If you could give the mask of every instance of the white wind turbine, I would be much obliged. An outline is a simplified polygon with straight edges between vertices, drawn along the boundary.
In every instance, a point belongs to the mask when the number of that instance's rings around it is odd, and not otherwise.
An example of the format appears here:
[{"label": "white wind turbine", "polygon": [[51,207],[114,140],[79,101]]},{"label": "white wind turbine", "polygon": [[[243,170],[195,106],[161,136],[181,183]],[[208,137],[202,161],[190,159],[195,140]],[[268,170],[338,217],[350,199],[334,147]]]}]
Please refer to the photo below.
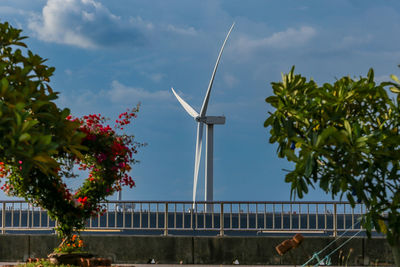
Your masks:
[{"label": "white wind turbine", "polygon": [[[197,133],[196,146],[194,170],[193,195],[193,210],[195,207],[195,202],[199,169],[202,145],[203,125],[207,124],[206,139],[206,153],[205,157],[206,161],[205,166],[205,201],[213,201],[213,129],[215,124],[225,124],[225,116],[206,116],[207,109],[211,90],[215,76],[222,53],[226,43],[233,28],[235,23],[233,23],[224,41],[219,53],[208,87],[205,98],[204,98],[200,113],[197,112],[178,95],[173,88],[171,88],[174,95],[183,107],[197,122]],[[206,211],[212,211],[212,205],[206,205]]]}]

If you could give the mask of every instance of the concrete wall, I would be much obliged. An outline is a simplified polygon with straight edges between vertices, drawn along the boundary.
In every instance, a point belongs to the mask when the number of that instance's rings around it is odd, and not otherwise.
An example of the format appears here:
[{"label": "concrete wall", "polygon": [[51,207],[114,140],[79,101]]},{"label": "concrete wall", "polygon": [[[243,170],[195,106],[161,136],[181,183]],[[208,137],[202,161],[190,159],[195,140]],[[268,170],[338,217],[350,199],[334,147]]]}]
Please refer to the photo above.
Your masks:
[{"label": "concrete wall", "polygon": [[[213,237],[155,236],[97,235],[84,235],[82,238],[87,246],[87,250],[101,257],[107,257],[112,259],[114,263],[145,263],[154,258],[157,263],[182,264],[230,264],[237,259],[240,264],[303,264],[316,252],[320,250],[335,239],[330,237],[306,237],[301,246],[280,257],[274,248],[284,240],[293,237]],[[61,242],[53,235],[7,235],[0,235],[0,261],[23,261],[30,257],[45,257]],[[379,263],[394,263],[390,248],[385,239],[379,238],[370,239],[360,238],[354,238],[330,257],[333,264],[340,264],[339,253],[345,262],[349,254],[348,265],[365,265]],[[325,252],[332,251],[347,239],[340,239]],[[322,252],[322,256],[327,254]]]}]

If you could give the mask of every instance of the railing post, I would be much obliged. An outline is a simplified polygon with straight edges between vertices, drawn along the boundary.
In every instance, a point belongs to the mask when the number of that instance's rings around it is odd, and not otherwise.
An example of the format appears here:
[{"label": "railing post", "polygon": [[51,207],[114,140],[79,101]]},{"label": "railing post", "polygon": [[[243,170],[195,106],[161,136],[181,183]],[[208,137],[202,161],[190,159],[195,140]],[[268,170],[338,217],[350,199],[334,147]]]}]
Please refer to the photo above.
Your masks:
[{"label": "railing post", "polygon": [[3,202],[2,209],[2,234],[5,234],[5,216],[6,208],[6,204],[7,203]]},{"label": "railing post", "polygon": [[189,210],[191,211],[190,214],[190,225],[191,229],[195,230],[194,219],[194,214],[195,204],[193,204],[191,209]]},{"label": "railing post", "polygon": [[57,231],[54,229],[58,228],[58,221],[56,218],[55,222],[53,230],[54,230],[54,235],[57,235]]},{"label": "railing post", "polygon": [[337,235],[337,203],[334,203],[334,213],[333,218],[334,216],[333,221],[333,229],[334,227],[333,236],[336,237]]},{"label": "railing post", "polygon": [[224,236],[224,212],[223,203],[220,203],[221,207],[220,205],[220,236]]},{"label": "railing post", "polygon": [[168,234],[168,202],[166,202],[165,205],[164,221],[164,236],[167,236]]}]

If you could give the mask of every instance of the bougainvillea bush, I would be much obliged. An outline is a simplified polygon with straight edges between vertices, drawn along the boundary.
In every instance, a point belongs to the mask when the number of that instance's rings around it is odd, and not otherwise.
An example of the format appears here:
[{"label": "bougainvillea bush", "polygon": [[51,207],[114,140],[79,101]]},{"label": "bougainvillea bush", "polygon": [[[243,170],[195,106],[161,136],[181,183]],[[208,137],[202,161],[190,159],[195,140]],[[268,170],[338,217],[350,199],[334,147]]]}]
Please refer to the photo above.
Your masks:
[{"label": "bougainvillea bush", "polygon": [[[125,186],[134,187],[134,182],[129,173],[135,161],[134,156],[140,144],[134,142],[134,137],[119,133],[137,115],[138,106],[123,113],[117,119],[113,128],[107,124],[107,120],[100,115],[90,115],[79,118],[72,118],[69,109],[60,109],[54,102],[58,93],[54,92],[49,83],[55,68],[44,65],[45,60],[30,51],[22,40],[26,38],[20,36],[21,30],[13,28],[6,22],[0,24],[0,178],[1,188],[9,195],[20,197],[47,210],[52,219],[57,220],[58,226],[56,230],[64,240],[70,241],[74,232],[83,228],[87,219],[104,211],[99,203]],[[88,176],[77,190],[73,191],[67,188],[66,179],[76,177],[73,171],[75,165],[88,172]]]},{"label": "bougainvillea bush", "polygon": [[73,166],[77,164],[80,170],[86,170],[89,172],[87,177],[80,188],[72,192],[67,187],[65,183],[60,184],[58,192],[62,194],[65,204],[69,208],[64,215],[69,222],[58,227],[58,231],[66,235],[70,235],[74,229],[82,229],[86,220],[92,216],[105,211],[99,202],[104,201],[107,196],[113,195],[116,191],[120,191],[124,185],[132,188],[135,184],[129,172],[136,161],[133,156],[137,153],[137,147],[143,145],[134,141],[134,137],[126,135],[117,134],[116,130],[123,130],[125,125],[129,124],[132,118],[135,118],[138,111],[138,106],[119,115],[119,119],[117,119],[113,128],[106,124],[107,119],[99,114],[88,115],[81,118],[74,118],[68,115],[67,120],[79,123],[78,132],[85,133],[81,143],[85,148],[71,157],[64,159],[58,174],[68,177],[75,177],[73,170]]}]

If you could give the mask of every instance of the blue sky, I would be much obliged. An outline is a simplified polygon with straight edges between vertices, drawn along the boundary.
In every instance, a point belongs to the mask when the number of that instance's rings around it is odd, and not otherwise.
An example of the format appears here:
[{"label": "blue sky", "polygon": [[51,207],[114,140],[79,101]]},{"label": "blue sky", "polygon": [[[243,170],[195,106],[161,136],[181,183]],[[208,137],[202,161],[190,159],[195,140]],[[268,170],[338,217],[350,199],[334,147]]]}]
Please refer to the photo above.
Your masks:
[{"label": "blue sky", "polygon": [[[141,112],[127,132],[135,135],[137,140],[149,143],[137,155],[141,163],[134,166],[132,173],[138,186],[123,191],[123,200],[190,200],[192,196],[196,122],[183,110],[169,88],[174,87],[182,97],[196,109],[200,109],[219,49],[231,24],[237,22],[227,44],[216,76],[207,113],[211,115],[226,115],[226,125],[215,125],[214,200],[290,200],[290,186],[284,182],[284,168],[291,169],[291,165],[276,156],[276,146],[268,143],[269,131],[262,126],[270,108],[263,100],[271,94],[270,82],[279,81],[281,72],[288,72],[293,64],[296,71],[321,83],[330,82],[344,75],[355,77],[367,74],[369,67],[374,67],[377,81],[389,80],[389,74],[399,74],[400,54],[400,2],[363,0],[353,1],[296,0],[290,1],[196,0],[121,0],[116,1],[84,0],[0,0],[0,19],[22,29],[24,34],[30,37],[27,41],[30,49],[48,60],[48,64],[57,68],[51,83],[54,89],[60,93],[58,104],[62,107],[69,107],[76,116],[97,112],[111,118],[141,101]],[[201,162],[197,199],[202,201],[204,192],[204,161]],[[316,190],[305,196],[305,200],[330,200],[322,191]],[[78,186],[80,179],[70,182],[71,186]],[[0,199],[7,198],[1,193]]]}]

